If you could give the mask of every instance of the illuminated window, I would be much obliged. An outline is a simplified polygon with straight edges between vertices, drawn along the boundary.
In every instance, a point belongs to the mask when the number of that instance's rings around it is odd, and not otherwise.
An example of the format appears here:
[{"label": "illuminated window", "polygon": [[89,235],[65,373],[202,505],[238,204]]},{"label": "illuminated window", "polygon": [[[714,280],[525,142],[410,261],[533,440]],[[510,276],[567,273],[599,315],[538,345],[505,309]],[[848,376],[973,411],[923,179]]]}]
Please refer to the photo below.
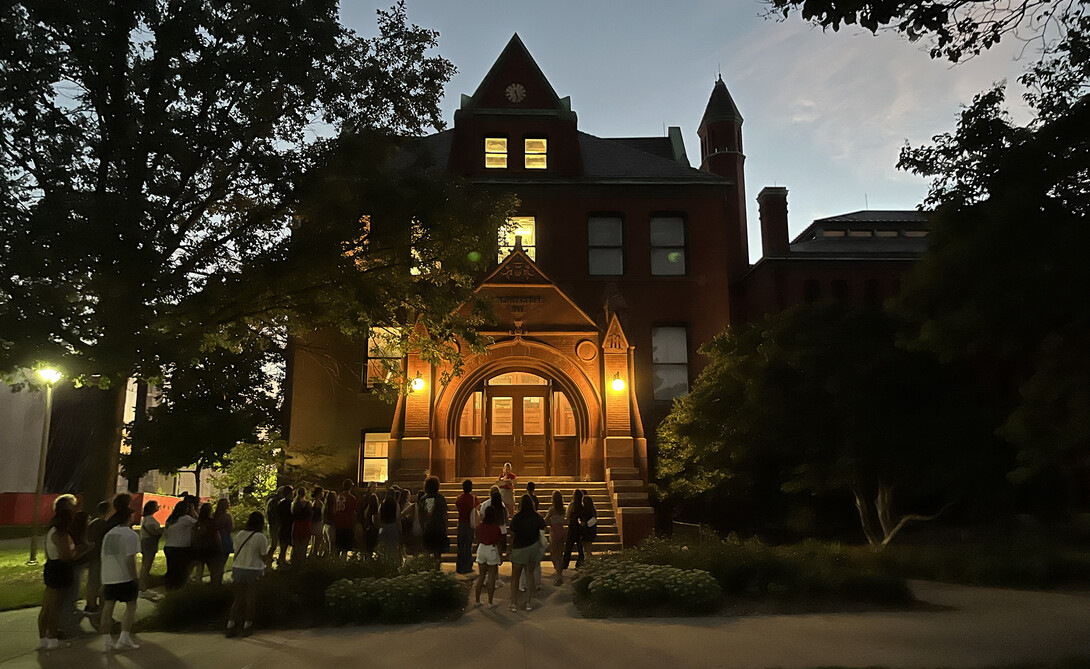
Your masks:
[{"label": "illuminated window", "polygon": [[384,482],[388,480],[388,445],[390,433],[368,432],[363,434],[363,442],[361,446],[360,453],[358,480],[365,482]]},{"label": "illuminated window", "polygon": [[652,275],[686,275],[686,253],[685,220],[679,216],[655,216],[650,219],[651,269]]},{"label": "illuminated window", "polygon": [[394,328],[377,327],[372,329],[368,338],[366,369],[366,387],[371,388],[386,382],[390,382],[400,371],[401,365],[401,355],[398,345],[398,330]]},{"label": "illuminated window", "polygon": [[475,391],[464,406],[460,422],[459,436],[466,437],[479,437],[483,434],[482,429],[483,415],[484,411],[483,406],[483,393],[480,391]]},{"label": "illuminated window", "polygon": [[624,275],[623,229],[623,219],[618,216],[593,216],[588,219],[588,266],[590,275]]},{"label": "illuminated window", "polygon": [[547,385],[548,381],[542,377],[528,372],[510,372],[492,377],[488,381],[488,385]]},{"label": "illuminated window", "polygon": [[667,400],[686,395],[689,389],[688,383],[687,328],[682,326],[652,327],[652,341],[654,400]]},{"label": "illuminated window", "polygon": [[503,169],[507,168],[507,138],[493,138],[485,138],[485,167],[495,169]]},{"label": "illuminated window", "polygon": [[526,169],[547,169],[547,140],[543,138],[537,139],[528,139],[524,139],[524,157]]},{"label": "illuminated window", "polygon": [[536,225],[535,218],[531,216],[521,216],[509,218],[511,225],[505,230],[500,230],[498,260],[501,261],[509,255],[515,246],[516,238],[521,238],[521,246],[529,257],[536,262]]}]

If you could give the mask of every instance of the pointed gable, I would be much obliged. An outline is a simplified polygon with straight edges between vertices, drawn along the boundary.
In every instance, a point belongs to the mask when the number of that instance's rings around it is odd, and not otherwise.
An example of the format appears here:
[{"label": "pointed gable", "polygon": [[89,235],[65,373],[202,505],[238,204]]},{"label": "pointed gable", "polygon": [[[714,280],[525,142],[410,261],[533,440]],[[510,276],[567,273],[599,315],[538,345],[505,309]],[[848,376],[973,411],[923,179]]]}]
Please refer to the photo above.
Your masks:
[{"label": "pointed gable", "polygon": [[516,32],[511,39],[472,96],[464,97],[461,111],[488,111],[511,110],[553,113],[563,117],[572,116],[568,99],[561,100]]},{"label": "pointed gable", "polygon": [[[546,276],[520,246],[516,247],[476,290],[477,294],[493,303],[496,332],[523,332],[530,334],[537,332],[574,331],[592,333],[597,333],[598,329],[593,320],[584,312]],[[470,305],[463,305],[461,309],[462,315],[469,316]]]},{"label": "pointed gable", "polygon": [[741,124],[743,119],[724,82],[721,75],[719,75],[710,97],[700,124],[701,129],[707,124],[719,121],[732,121]]},{"label": "pointed gable", "polygon": [[630,345],[624,333],[617,315],[613,314],[610,319],[609,326],[603,341],[603,350],[607,352],[618,353],[626,353]]}]

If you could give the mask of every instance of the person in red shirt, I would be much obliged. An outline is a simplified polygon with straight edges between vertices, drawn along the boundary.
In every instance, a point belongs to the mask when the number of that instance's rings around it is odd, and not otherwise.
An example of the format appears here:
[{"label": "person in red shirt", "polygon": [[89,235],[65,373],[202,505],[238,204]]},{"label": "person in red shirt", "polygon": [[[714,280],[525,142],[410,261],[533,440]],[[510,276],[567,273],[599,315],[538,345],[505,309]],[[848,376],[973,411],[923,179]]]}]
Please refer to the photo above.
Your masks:
[{"label": "person in red shirt", "polygon": [[465,479],[462,484],[463,493],[454,501],[458,512],[456,573],[461,574],[472,573],[473,558],[472,549],[475,527],[473,521],[473,513],[481,501],[471,493],[473,482],[469,479]]},{"label": "person in red shirt", "polygon": [[342,557],[347,558],[347,552],[354,549],[357,500],[351,492],[355,482],[345,479],[342,492],[336,498],[334,513],[336,555],[338,559]]},{"label": "person in red shirt", "polygon": [[499,509],[490,506],[485,511],[484,517],[476,529],[476,537],[479,543],[477,553],[477,561],[480,571],[475,588],[475,606],[479,606],[482,591],[487,579],[489,606],[495,606],[493,599],[496,586],[496,581],[499,566],[502,562],[499,547],[501,534],[497,518]]}]

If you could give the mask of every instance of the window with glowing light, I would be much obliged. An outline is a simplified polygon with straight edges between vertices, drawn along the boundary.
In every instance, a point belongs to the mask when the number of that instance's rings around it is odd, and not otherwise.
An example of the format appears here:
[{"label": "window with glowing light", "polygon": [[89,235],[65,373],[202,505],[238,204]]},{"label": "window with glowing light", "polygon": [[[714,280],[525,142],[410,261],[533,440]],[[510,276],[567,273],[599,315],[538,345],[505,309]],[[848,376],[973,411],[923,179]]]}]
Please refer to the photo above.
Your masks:
[{"label": "window with glowing light", "polygon": [[547,139],[541,138],[526,138],[524,141],[524,164],[526,169],[547,169]]},{"label": "window with glowing light", "polygon": [[364,482],[384,482],[388,480],[388,445],[390,436],[390,432],[366,432],[363,436],[360,452],[358,480]]},{"label": "window with glowing light", "polygon": [[651,269],[652,275],[668,276],[673,275],[683,275],[687,274],[686,253],[686,231],[685,220],[682,216],[653,216],[650,221]]},{"label": "window with glowing light", "polygon": [[687,328],[683,326],[652,327],[652,344],[654,399],[659,400],[667,400],[686,395],[689,391],[688,358],[688,345]]},{"label": "window with glowing light", "polygon": [[367,388],[373,388],[384,383],[392,381],[401,370],[401,354],[398,344],[399,334],[397,328],[377,327],[371,329],[368,339],[365,383]]},{"label": "window with glowing light", "polygon": [[516,238],[521,238],[521,245],[525,252],[532,260],[536,261],[536,224],[534,216],[519,216],[508,219],[512,225],[505,230],[500,230],[498,260],[502,262],[511,252],[515,246]]},{"label": "window with glowing light", "polygon": [[485,139],[485,167],[489,169],[507,169],[508,139],[501,137],[489,137]]}]

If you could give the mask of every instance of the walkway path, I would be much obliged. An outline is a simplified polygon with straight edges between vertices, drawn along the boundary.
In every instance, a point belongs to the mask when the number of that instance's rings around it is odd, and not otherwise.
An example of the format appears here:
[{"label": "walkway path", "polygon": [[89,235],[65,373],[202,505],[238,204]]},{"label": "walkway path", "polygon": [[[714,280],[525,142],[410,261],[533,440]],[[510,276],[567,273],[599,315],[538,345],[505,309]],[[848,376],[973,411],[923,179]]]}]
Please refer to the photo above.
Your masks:
[{"label": "walkway path", "polygon": [[506,594],[497,597],[498,607],[471,610],[455,623],[259,632],[249,639],[227,639],[217,634],[148,633],[141,636],[142,649],[102,660],[97,637],[87,637],[68,648],[40,655],[30,650],[36,643],[36,609],[0,613],[0,668],[31,667],[82,668],[91,657],[97,666],[183,668],[255,667],[261,669],[428,667],[460,668],[501,667],[510,669],[607,668],[731,667],[736,669],[807,668],[825,665],[908,667],[967,667],[1090,656],[1090,593],[1047,593],[916,582],[912,585],[920,600],[949,609],[929,611],[659,619],[583,620],[577,615],[567,586],[557,589],[547,585],[540,608],[516,614],[506,611]]}]

